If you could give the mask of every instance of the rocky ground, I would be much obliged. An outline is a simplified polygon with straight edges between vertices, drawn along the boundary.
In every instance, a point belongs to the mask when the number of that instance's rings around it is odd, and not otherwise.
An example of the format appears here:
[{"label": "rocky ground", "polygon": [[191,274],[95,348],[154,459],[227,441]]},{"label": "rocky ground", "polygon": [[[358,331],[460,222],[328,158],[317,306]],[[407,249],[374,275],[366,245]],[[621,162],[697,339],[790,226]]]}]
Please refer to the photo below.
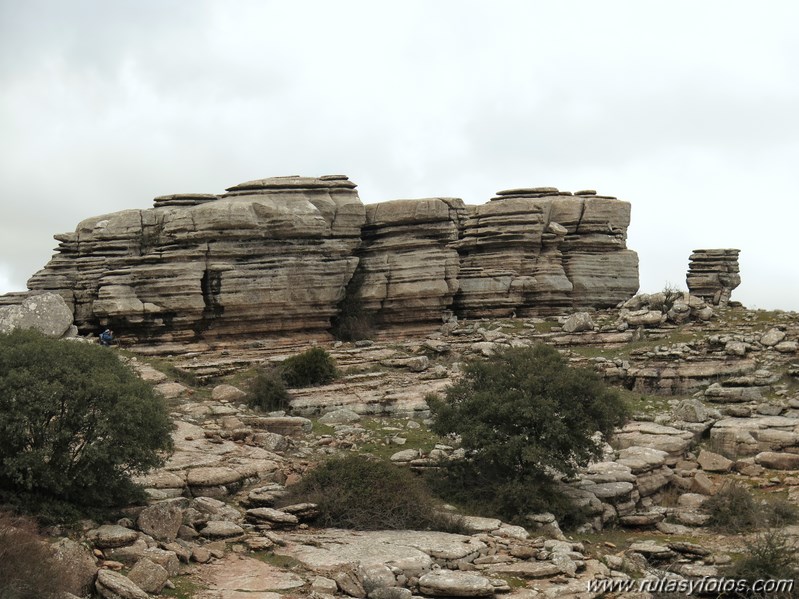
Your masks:
[{"label": "rocky ground", "polygon": [[[587,580],[669,573],[687,577],[714,576],[744,550],[751,538],[708,531],[701,505],[728,480],[743,482],[760,497],[778,496],[799,503],[799,314],[712,308],[695,298],[670,298],[659,295],[634,297],[620,309],[550,318],[450,321],[427,335],[383,334],[379,340],[329,346],[344,375],[329,386],[292,390],[291,415],[256,413],[244,405],[246,383],[256,366],[286,357],[258,339],[244,349],[156,358],[128,351],[120,353],[169,400],[175,423],[176,450],[164,468],[141,479],[153,503],[130,511],[114,524],[88,523],[79,538],[60,540],[66,560],[83,573],[83,593],[94,583],[103,597],[145,598],[148,593],[205,599],[278,599],[281,595],[325,597],[335,595],[375,599],[407,599],[413,595],[436,596],[590,597]],[[274,508],[285,487],[298,480],[311,464],[335,452],[367,452],[388,458],[399,467],[427,468],[458,450],[427,430],[425,395],[442,390],[457,377],[465,360],[490,354],[502,346],[524,346],[540,341],[555,345],[576,365],[593,368],[621,389],[635,416],[616,434],[602,461],[590,465],[579,477],[561,484],[592,516],[579,530],[564,533],[550,514],[531,515],[525,529],[488,518],[466,517],[467,534],[404,531],[360,532],[313,528],[311,504]],[[786,527],[785,534],[799,539],[799,528]]]}]

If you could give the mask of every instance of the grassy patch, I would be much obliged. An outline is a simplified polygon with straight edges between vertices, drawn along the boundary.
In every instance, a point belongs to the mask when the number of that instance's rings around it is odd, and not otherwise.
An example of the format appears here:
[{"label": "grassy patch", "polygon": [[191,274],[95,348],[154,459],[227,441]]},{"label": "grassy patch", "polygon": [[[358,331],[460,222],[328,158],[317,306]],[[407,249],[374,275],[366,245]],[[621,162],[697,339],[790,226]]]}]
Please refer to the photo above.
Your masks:
[{"label": "grassy patch", "polygon": [[509,577],[501,577],[508,585],[512,589],[527,588],[527,582],[523,579],[516,577],[507,576]]},{"label": "grassy patch", "polygon": [[551,333],[553,329],[559,326],[557,322],[553,321],[546,321],[542,322],[538,322],[534,323],[532,328],[536,333],[540,334],[544,334]]},{"label": "grassy patch", "polygon": [[[373,455],[385,459],[399,451],[409,449],[417,449],[424,453],[429,453],[437,443],[446,443],[443,439],[423,425],[418,428],[405,428],[405,420],[390,421],[374,419],[362,419],[359,423],[365,430],[370,432],[372,439],[362,444],[359,448],[360,453]],[[396,436],[406,439],[405,444],[401,445],[391,443],[391,439]],[[396,428],[401,430],[390,430]]]},{"label": "grassy patch", "polygon": [[161,593],[161,596],[165,597],[169,597],[177,599],[192,599],[198,592],[206,589],[206,587],[193,580],[187,576],[177,576],[171,578],[171,579],[176,588],[172,589],[164,588]]},{"label": "grassy patch", "polygon": [[335,430],[333,426],[322,423],[317,420],[312,420],[312,431],[313,435],[317,436],[330,435],[334,434]]},{"label": "grassy patch", "polygon": [[671,411],[670,401],[682,399],[680,397],[651,395],[636,392],[623,388],[617,388],[619,394],[634,419],[637,415],[654,416]]}]

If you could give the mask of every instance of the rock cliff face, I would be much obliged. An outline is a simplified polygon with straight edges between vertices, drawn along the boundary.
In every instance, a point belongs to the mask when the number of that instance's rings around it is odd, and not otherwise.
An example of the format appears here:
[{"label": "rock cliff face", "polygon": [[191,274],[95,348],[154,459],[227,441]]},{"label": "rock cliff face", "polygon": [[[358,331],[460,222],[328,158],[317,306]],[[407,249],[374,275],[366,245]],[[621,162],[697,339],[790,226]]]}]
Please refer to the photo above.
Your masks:
[{"label": "rock cliff face", "polygon": [[414,200],[396,200],[366,206],[366,223],[362,230],[362,244],[358,253],[360,260],[351,288],[354,298],[360,302],[362,310],[373,317],[376,324],[380,326],[415,323],[440,323],[450,310],[454,296],[458,289],[459,257],[455,245],[458,240],[460,228],[466,217],[466,208],[462,200],[453,198],[430,198]]},{"label": "rock cliff face", "polygon": [[156,198],[154,209],[125,211],[83,220],[74,233],[57,236],[59,254],[28,282],[31,289],[57,291],[74,307],[76,325],[85,332],[110,323],[118,330],[142,336],[181,341],[268,333],[325,332],[359,260],[353,254],[360,242],[360,229],[364,222],[364,209],[350,180],[335,176],[316,179],[296,177],[266,179],[237,185],[221,196],[181,195]]},{"label": "rock cliff face", "polygon": [[739,286],[741,282],[738,259],[740,249],[697,249],[690,255],[689,269],[686,279],[688,288],[690,293],[706,300],[715,305],[726,306],[729,302],[733,290]]},{"label": "rock cliff face", "polygon": [[638,289],[638,260],[636,252],[626,249],[626,235],[630,220],[630,204],[608,196],[598,196],[592,191],[579,192],[574,195],[551,188],[501,190],[489,203],[473,208],[465,224],[463,238],[458,247],[461,258],[460,287],[454,303],[457,313],[472,317],[555,313],[566,308],[611,307],[632,296]]},{"label": "rock cliff face", "polygon": [[231,187],[224,195],[180,194],[156,197],[154,209],[122,211],[81,221],[74,233],[55,236],[60,243],[56,257],[29,281],[30,290],[58,292],[74,312],[76,325],[85,333],[110,325],[121,333],[160,342],[223,342],[227,339],[263,336],[325,335],[347,300],[355,300],[378,327],[430,325],[455,314],[465,316],[552,313],[576,308],[613,306],[633,295],[638,287],[637,254],[625,248],[630,204],[586,191],[574,195],[551,188],[505,190],[486,205],[468,207],[456,198],[398,200],[363,206],[352,182],[344,176],[281,177],[252,181]]}]

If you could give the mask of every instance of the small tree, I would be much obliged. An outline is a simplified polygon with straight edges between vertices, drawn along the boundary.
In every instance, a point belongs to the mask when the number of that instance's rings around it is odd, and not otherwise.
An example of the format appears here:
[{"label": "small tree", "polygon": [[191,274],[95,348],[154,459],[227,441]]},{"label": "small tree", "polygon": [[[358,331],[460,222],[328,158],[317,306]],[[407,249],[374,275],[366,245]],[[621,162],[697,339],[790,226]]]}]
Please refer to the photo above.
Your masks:
[{"label": "small tree", "polygon": [[130,475],[144,472],[162,463],[165,450],[172,448],[171,425],[165,404],[149,385],[138,378],[130,368],[121,363],[114,351],[94,345],[76,342],[52,340],[32,331],[16,331],[6,335],[0,335],[0,489],[11,491],[10,496],[22,494],[92,506],[110,506],[130,499],[136,490],[130,479]]},{"label": "small tree", "polygon": [[428,398],[434,419],[432,430],[442,435],[458,435],[467,457],[450,470],[448,488],[461,500],[510,519],[518,519],[528,513],[548,507],[558,496],[552,484],[552,473],[574,474],[576,469],[600,453],[601,444],[626,417],[626,408],[617,393],[607,388],[594,372],[569,367],[563,358],[553,348],[540,344],[529,348],[507,349],[484,361],[474,361],[467,365],[463,378],[447,390],[445,399]]}]

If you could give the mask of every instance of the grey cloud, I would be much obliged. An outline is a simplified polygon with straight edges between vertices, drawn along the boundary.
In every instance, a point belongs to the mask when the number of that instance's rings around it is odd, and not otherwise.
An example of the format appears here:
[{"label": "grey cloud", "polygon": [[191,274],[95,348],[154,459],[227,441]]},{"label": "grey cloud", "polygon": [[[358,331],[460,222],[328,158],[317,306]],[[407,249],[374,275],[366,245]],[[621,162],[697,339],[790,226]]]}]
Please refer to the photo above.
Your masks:
[{"label": "grey cloud", "polygon": [[277,174],[345,173],[358,183],[364,202],[434,195],[457,195],[472,203],[484,202],[499,188],[521,185],[555,185],[564,189],[595,188],[633,202],[630,245],[641,253],[642,287],[656,290],[667,280],[682,285],[689,252],[699,246],[730,245],[742,247],[743,300],[763,307],[799,307],[798,270],[790,259],[791,225],[799,215],[790,195],[799,182],[794,163],[799,148],[798,81],[799,44],[793,30],[799,6],[787,1],[758,5],[739,1],[672,2],[667,10],[642,2],[599,3],[584,1],[553,3],[406,0],[402,2],[144,1],[131,3],[0,0],[0,193],[5,218],[0,226],[0,285],[18,287],[49,258],[53,234],[71,229],[85,217],[114,210],[148,207],[153,196],[180,191],[216,192],[239,181]]}]

